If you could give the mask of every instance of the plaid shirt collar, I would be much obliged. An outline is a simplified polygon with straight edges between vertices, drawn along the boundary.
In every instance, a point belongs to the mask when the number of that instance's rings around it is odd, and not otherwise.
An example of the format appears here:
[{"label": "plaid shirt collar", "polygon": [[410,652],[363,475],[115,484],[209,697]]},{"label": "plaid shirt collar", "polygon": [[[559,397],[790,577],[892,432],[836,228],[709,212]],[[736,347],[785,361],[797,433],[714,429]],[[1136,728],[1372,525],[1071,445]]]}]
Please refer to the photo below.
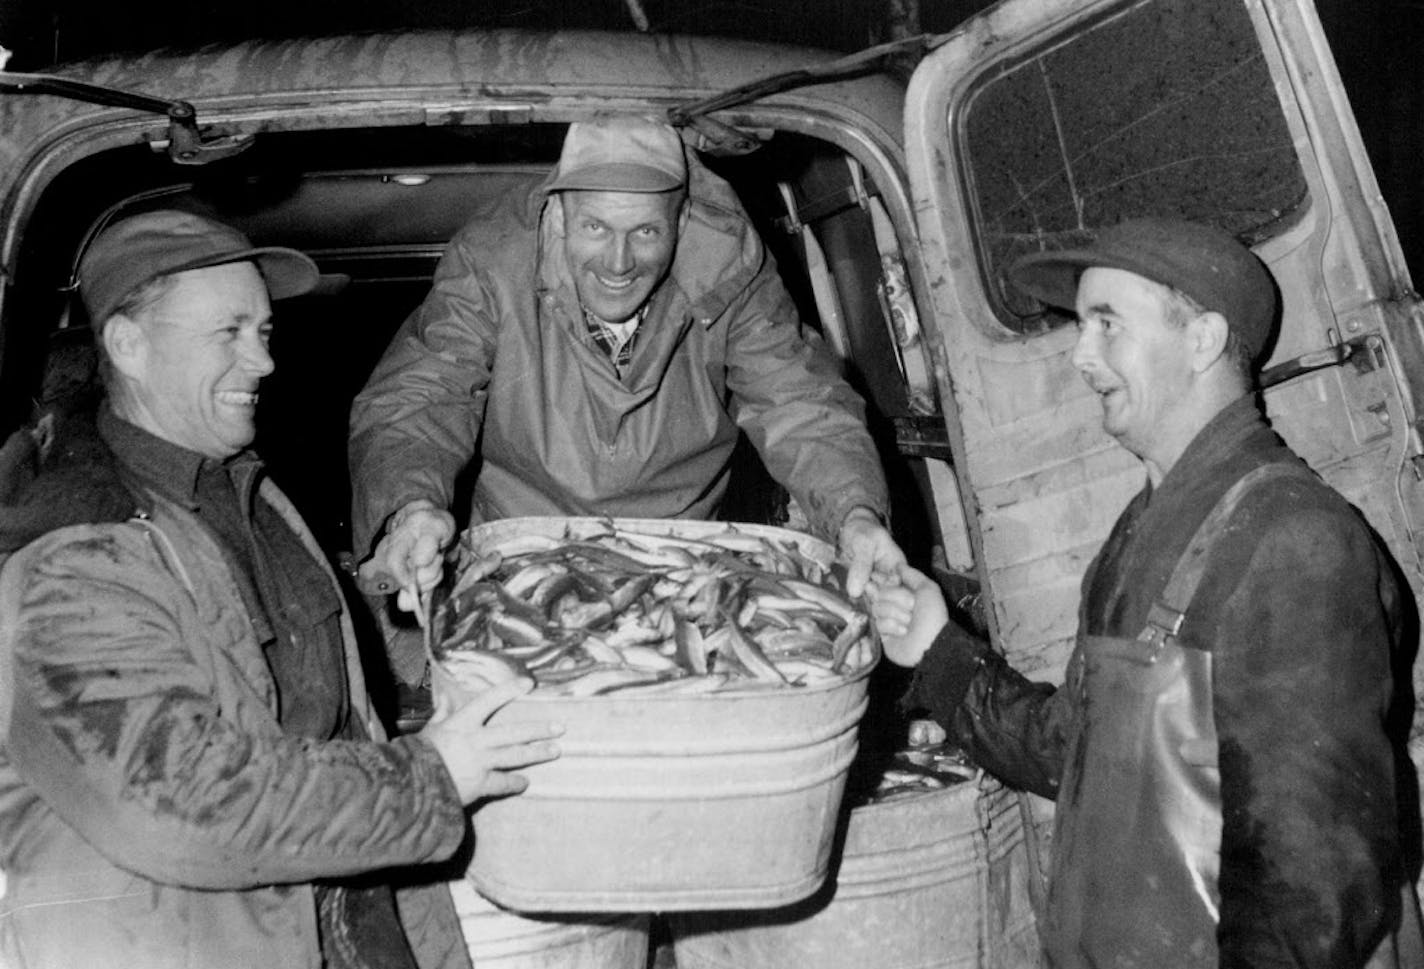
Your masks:
[{"label": "plaid shirt collar", "polygon": [[648,304],[644,303],[634,318],[635,324],[627,339],[620,343],[618,335],[609,324],[586,309],[583,310],[584,320],[590,336],[594,343],[607,354],[620,377],[629,364],[636,339],[648,310]]}]

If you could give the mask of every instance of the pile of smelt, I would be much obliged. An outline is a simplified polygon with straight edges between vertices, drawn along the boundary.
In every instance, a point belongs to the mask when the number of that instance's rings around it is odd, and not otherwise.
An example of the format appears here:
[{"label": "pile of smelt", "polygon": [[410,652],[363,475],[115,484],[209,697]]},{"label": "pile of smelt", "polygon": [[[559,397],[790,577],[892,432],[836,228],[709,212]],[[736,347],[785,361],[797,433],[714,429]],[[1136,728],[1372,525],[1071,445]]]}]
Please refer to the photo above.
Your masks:
[{"label": "pile of smelt", "polygon": [[876,648],[867,613],[846,597],[836,576],[794,546],[730,527],[702,538],[649,534],[610,526],[603,532],[578,538],[529,535],[463,551],[457,581],[433,618],[435,657],[455,679],[499,680],[511,671],[534,678],[539,692],[581,696],[601,694],[688,694],[800,687],[857,671],[875,662]]},{"label": "pile of smelt", "polygon": [[977,772],[961,751],[947,744],[930,747],[913,747],[895,753],[892,763],[884,770],[874,791],[865,799],[866,803],[880,803],[955,786],[973,779]]}]

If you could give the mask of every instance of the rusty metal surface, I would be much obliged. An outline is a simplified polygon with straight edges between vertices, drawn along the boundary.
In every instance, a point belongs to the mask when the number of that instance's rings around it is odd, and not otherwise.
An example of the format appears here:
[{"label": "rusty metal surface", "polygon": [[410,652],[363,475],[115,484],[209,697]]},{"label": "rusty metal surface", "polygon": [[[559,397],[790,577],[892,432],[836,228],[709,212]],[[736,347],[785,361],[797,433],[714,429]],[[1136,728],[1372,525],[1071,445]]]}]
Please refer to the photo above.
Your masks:
[{"label": "rusty metal surface", "polygon": [[[836,52],[730,40],[606,32],[429,30],[356,36],[252,41],[185,52],[167,51],[74,63],[55,70],[59,76],[152,97],[191,103],[197,111],[198,126],[208,137],[261,136],[263,132],[410,125],[440,126],[570,121],[600,109],[659,111],[773,75],[838,59]],[[33,203],[53,176],[83,156],[122,145],[166,141],[167,119],[129,107],[100,106],[46,94],[0,95],[0,275],[10,270]],[[870,75],[782,92],[719,116],[733,123],[791,127],[874,146],[870,151],[900,157],[903,87],[887,76]]]},{"label": "rusty metal surface", "polygon": [[[409,98],[433,108],[450,101],[470,100],[536,107],[567,98],[571,103],[604,100],[656,103],[703,96],[766,76],[834,59],[834,52],[716,39],[591,32],[421,31],[360,36],[249,42],[188,52],[162,52],[72,64],[54,71],[61,76],[163,98],[187,100],[211,112],[239,104],[324,104]],[[48,96],[0,97],[0,169],[11,171],[23,152],[50,133],[81,118],[107,110]],[[864,114],[869,122],[899,137],[900,88],[885,77],[819,84],[775,99],[781,102],[823,103],[838,113]]]}]

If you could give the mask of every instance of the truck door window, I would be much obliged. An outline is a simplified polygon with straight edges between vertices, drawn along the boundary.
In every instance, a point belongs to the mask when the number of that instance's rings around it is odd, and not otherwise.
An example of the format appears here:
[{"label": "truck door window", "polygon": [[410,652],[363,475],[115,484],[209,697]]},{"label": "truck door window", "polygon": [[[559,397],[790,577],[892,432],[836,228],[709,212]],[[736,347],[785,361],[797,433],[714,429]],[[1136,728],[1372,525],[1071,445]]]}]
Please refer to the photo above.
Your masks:
[{"label": "truck door window", "polygon": [[964,142],[960,155],[974,204],[980,261],[1001,322],[1015,333],[1028,336],[1072,321],[1069,315],[1049,310],[1005,284],[1004,268],[1025,252],[1082,244],[1099,228],[1139,214],[1173,216],[1216,223],[1249,243],[1275,235],[1296,220],[1308,207],[1306,183],[1248,11],[1240,0],[1148,0],[1123,6],[985,77],[970,99],[957,130]]}]

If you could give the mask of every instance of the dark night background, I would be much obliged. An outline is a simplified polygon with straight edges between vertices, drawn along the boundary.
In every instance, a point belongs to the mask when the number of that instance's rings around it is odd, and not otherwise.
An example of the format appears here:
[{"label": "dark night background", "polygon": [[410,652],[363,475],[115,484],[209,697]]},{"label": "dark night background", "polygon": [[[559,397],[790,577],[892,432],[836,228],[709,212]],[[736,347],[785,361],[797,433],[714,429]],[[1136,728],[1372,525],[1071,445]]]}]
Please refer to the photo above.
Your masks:
[{"label": "dark night background", "polygon": [[[28,71],[108,52],[148,50],[160,46],[190,47],[218,41],[410,27],[459,27],[602,28],[742,36],[850,51],[905,33],[948,31],[965,18],[991,5],[985,0],[433,0],[399,3],[388,0],[256,0],[222,4],[204,0],[165,0],[131,3],[89,0],[0,0],[0,44],[14,52],[10,69]],[[1424,36],[1424,0],[1318,0],[1317,7],[1382,191],[1390,209],[1416,284],[1424,272],[1424,70],[1419,52]]]}]

